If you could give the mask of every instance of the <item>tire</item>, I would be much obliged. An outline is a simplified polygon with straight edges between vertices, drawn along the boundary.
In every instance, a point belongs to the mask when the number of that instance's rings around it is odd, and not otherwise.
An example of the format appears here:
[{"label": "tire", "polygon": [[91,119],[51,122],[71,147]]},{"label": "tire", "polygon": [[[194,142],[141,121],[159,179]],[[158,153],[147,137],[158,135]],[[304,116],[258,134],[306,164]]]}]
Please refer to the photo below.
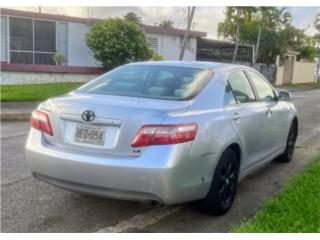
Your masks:
[{"label": "tire", "polygon": [[298,132],[298,126],[296,121],[293,121],[290,127],[290,128],[287,139],[286,148],[284,153],[277,158],[276,159],[277,162],[287,163],[291,161],[293,157],[294,150],[294,146],[297,138]]},{"label": "tire", "polygon": [[233,203],[236,193],[238,181],[239,164],[239,160],[234,150],[230,148],[224,151],[222,155],[216,168],[210,188],[210,189],[206,197],[200,202],[200,206],[201,210],[207,213],[215,215],[222,215],[226,213],[231,207]]}]

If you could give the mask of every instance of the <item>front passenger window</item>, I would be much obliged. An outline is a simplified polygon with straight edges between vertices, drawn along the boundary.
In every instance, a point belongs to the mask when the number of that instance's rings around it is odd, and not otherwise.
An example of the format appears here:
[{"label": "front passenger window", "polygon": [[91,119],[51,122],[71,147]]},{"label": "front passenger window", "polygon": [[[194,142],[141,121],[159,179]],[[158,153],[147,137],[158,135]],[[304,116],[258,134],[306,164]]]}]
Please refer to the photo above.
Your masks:
[{"label": "front passenger window", "polygon": [[230,85],[233,92],[233,94],[236,99],[238,103],[244,103],[255,102],[256,100],[251,86],[246,76],[243,71],[235,71],[230,74],[228,80]]},{"label": "front passenger window", "polygon": [[273,89],[269,86],[263,78],[256,73],[252,71],[249,71],[249,74],[255,87],[257,91],[257,94],[260,100],[263,101],[275,101],[276,99]]}]

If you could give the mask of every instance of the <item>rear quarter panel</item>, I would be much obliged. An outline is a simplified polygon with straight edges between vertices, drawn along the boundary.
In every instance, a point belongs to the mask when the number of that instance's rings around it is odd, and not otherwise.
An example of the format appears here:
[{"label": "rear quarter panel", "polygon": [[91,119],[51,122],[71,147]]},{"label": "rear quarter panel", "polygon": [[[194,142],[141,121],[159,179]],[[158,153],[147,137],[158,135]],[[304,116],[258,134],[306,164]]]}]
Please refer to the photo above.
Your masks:
[{"label": "rear quarter panel", "polygon": [[189,151],[189,157],[183,160],[183,162],[179,163],[179,168],[177,174],[179,174],[183,180],[191,185],[203,183],[204,195],[208,192],[211,183],[215,168],[223,151],[233,143],[240,143],[230,123],[228,116],[223,107],[223,103],[225,83],[219,74],[215,74],[215,76],[199,94],[194,99],[190,100],[190,107],[188,111],[183,113],[174,113],[170,114],[164,119],[163,123],[168,124],[194,122],[198,123],[198,129],[196,137],[191,146],[187,151]]}]

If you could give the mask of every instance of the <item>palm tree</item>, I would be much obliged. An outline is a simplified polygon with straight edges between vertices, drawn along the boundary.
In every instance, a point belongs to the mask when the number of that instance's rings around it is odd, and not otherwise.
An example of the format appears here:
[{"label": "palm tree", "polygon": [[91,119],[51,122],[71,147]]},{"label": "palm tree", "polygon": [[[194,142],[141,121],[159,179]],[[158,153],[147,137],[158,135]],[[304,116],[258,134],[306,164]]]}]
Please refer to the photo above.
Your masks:
[{"label": "palm tree", "polygon": [[170,20],[163,20],[159,25],[159,26],[167,28],[173,28],[174,22]]}]

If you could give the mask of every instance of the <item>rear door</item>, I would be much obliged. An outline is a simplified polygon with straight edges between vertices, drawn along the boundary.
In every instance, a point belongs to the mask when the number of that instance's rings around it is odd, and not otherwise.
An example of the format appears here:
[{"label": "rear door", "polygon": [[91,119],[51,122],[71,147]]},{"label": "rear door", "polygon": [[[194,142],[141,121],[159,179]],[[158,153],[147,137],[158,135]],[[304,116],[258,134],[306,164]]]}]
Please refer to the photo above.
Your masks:
[{"label": "rear door", "polygon": [[226,88],[225,99],[225,108],[229,115],[230,120],[234,129],[241,141],[244,149],[245,157],[243,164],[243,167],[247,168],[264,158],[266,154],[263,143],[263,121],[265,113],[264,108],[260,102],[258,102],[251,85],[242,69],[230,73],[228,80],[228,84]]},{"label": "rear door", "polygon": [[263,134],[265,143],[264,143],[266,151],[268,151],[268,155],[270,156],[275,153],[284,148],[286,142],[287,134],[287,122],[289,110],[287,104],[278,101],[274,90],[263,76],[259,74],[254,71],[246,71],[255,89],[257,96],[259,100],[262,104],[265,110],[265,113],[263,121]]}]

